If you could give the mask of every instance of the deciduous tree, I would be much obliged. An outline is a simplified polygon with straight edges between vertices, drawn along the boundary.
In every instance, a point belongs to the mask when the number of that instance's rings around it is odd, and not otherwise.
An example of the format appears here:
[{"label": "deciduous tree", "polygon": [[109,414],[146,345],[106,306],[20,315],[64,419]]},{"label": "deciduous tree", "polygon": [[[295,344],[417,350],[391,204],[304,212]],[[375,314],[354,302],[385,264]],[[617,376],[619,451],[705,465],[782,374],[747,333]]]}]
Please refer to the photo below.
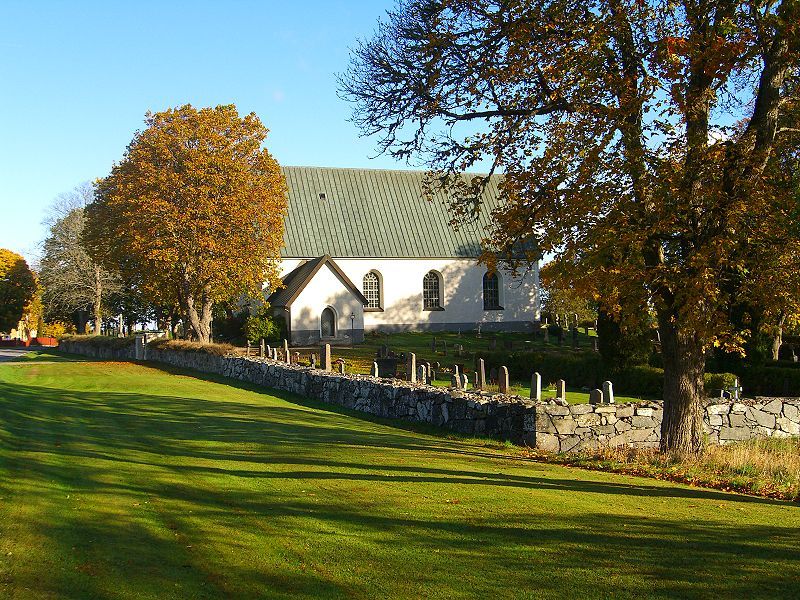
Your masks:
[{"label": "deciduous tree", "polygon": [[213,303],[239,293],[261,294],[262,284],[279,285],[278,268],[283,231],[283,216],[287,203],[285,182],[278,164],[262,145],[268,132],[254,113],[241,117],[233,105],[199,109],[187,105],[146,116],[146,128],[135,135],[121,162],[113,167],[110,175],[96,183],[97,200],[87,208],[91,220],[84,237],[87,246],[100,263],[141,281],[143,293],[153,302],[169,307],[175,299],[184,309],[196,338],[206,343],[210,340]]},{"label": "deciduous tree", "polygon": [[49,233],[43,244],[43,251],[40,266],[40,279],[43,289],[42,299],[47,317],[51,319],[72,316],[75,312],[88,310],[93,318],[95,335],[100,333],[105,303],[112,294],[119,292],[121,288],[118,275],[102,266],[91,258],[82,244],[82,236],[87,223],[85,208],[93,199],[93,186],[87,182],[60,196],[52,206],[50,217],[45,221],[49,228]]},{"label": "deciduous tree", "polygon": [[800,10],[797,0],[669,0],[402,0],[374,38],[357,44],[350,69],[342,78],[342,96],[354,102],[354,120],[364,133],[380,136],[379,149],[397,158],[419,159],[432,169],[432,182],[451,189],[456,219],[474,215],[484,177],[464,182],[457,174],[488,158],[491,172],[504,172],[504,205],[494,214],[498,226],[491,234],[485,260],[514,259],[513,249],[532,248],[527,261],[537,260],[540,251],[554,252],[574,286],[618,291],[603,301],[610,305],[653,306],[659,319],[665,372],[662,450],[688,454],[700,449],[704,356],[710,346],[742,347],[743,336],[728,319],[732,296],[751,284],[728,285],[748,262],[748,250],[763,239],[762,222],[769,220],[769,230],[781,227],[764,187],[764,170],[779,137],[786,134],[778,125],[781,114],[798,101],[791,83],[799,76]]},{"label": "deciduous tree", "polygon": [[25,308],[34,297],[36,290],[36,278],[23,257],[9,250],[0,248],[0,331],[8,332],[17,326],[23,315]]}]

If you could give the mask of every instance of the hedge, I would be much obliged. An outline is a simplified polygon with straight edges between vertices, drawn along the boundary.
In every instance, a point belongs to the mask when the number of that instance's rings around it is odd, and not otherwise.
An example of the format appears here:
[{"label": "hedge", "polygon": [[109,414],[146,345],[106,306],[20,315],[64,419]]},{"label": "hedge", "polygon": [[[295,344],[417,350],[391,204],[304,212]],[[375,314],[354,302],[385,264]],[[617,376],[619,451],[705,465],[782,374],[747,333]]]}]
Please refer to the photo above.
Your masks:
[{"label": "hedge", "polygon": [[239,350],[234,346],[230,344],[205,344],[182,340],[159,339],[148,343],[148,346],[157,350],[171,350],[176,351],[200,353],[218,356],[225,356],[235,354],[240,354]]},{"label": "hedge", "polygon": [[72,342],[85,344],[90,346],[114,349],[120,349],[132,347],[135,343],[135,337],[115,337],[99,335],[68,335],[60,338],[60,341]]}]

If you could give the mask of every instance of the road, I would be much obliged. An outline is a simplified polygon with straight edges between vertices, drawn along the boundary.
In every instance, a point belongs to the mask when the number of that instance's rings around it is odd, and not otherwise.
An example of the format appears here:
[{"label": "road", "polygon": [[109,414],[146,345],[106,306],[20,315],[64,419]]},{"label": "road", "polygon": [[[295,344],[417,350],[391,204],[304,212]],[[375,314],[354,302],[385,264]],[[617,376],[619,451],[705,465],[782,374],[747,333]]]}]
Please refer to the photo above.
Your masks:
[{"label": "road", "polygon": [[0,362],[8,361],[16,359],[31,351],[30,348],[19,347],[17,348],[0,348]]}]

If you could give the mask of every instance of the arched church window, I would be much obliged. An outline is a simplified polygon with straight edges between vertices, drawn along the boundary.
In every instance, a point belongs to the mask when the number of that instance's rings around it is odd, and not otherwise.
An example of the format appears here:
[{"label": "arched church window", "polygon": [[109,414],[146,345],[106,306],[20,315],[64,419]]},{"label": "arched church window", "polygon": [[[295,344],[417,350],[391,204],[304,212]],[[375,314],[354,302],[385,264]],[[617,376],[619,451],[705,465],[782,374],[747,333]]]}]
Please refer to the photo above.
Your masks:
[{"label": "arched church window", "polygon": [[483,292],[484,310],[498,310],[502,309],[500,302],[499,278],[497,273],[486,272],[483,277]]},{"label": "arched church window", "polygon": [[381,283],[379,275],[376,272],[372,271],[364,275],[362,289],[363,287],[363,293],[368,302],[367,307],[368,308],[380,309],[382,305],[381,300]]},{"label": "arched church window", "polygon": [[436,271],[430,271],[424,276],[423,283],[423,308],[429,310],[442,309],[441,284],[441,277]]}]

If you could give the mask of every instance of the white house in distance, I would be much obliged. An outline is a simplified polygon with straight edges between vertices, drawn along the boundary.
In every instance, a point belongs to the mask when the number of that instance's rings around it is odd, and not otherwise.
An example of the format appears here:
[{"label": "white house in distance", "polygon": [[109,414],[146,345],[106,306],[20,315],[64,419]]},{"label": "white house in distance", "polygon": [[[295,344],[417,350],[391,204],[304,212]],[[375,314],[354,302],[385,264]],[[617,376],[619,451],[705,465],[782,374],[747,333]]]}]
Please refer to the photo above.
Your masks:
[{"label": "white house in distance", "polygon": [[267,297],[275,315],[284,315],[292,345],[316,344],[321,340],[342,341],[362,341],[366,330],[392,332],[412,330],[467,331],[477,329],[527,331],[540,316],[538,264],[521,278],[513,278],[506,269],[490,274],[485,266],[477,264],[481,240],[489,224],[489,212],[498,204],[497,180],[492,181],[485,192],[482,212],[476,224],[453,231],[444,197],[426,202],[421,191],[425,172],[385,170],[306,167],[283,167],[289,190],[288,213],[285,220],[282,278],[285,286]]}]

